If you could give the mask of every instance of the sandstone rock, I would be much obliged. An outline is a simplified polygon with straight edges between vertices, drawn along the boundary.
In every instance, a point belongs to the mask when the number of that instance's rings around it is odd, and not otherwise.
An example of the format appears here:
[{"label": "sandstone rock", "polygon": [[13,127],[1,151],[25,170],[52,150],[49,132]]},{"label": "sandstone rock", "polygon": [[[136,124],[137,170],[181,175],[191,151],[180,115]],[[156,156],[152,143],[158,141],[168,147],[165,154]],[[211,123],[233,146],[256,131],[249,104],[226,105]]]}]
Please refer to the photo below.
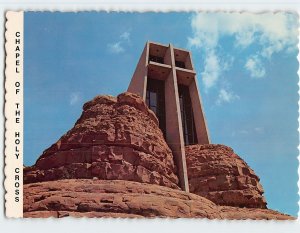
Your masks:
[{"label": "sandstone rock", "polygon": [[178,179],[172,153],[165,141],[162,133],[158,126],[158,121],[155,115],[138,95],[126,92],[115,98],[111,96],[97,96],[93,100],[86,103],[83,107],[83,112],[73,128],[64,135],[41,155],[34,166],[25,168],[24,171],[24,183],[28,183],[64,179],[72,179],[76,178],[91,179],[96,178],[108,180],[128,180],[161,185],[173,188],[178,189]]},{"label": "sandstone rock", "polygon": [[278,212],[266,209],[266,202],[263,196],[263,189],[255,173],[231,148],[221,145],[195,145],[186,147],[186,153],[190,190],[192,194],[179,190],[177,172],[172,153],[165,141],[162,133],[158,126],[158,119],[139,96],[129,93],[123,93],[116,98],[111,96],[98,96],[84,105],[82,114],[73,127],[54,144],[43,152],[34,166],[24,168],[24,217],[37,217],[41,218],[52,217],[60,218],[69,216],[78,217],[125,217],[132,218],[155,217],[192,217],[214,219],[294,219]]},{"label": "sandstone rock", "polygon": [[260,208],[266,208],[267,203],[263,195],[264,192],[262,187],[259,182],[259,178],[249,166],[238,156],[234,152],[231,148],[223,145],[211,145],[198,145],[186,146],[186,153],[190,191],[191,192],[207,198],[215,203],[219,205],[224,205],[241,207]]},{"label": "sandstone rock", "polygon": [[264,209],[256,209],[240,208],[224,206],[218,206],[205,198],[191,193],[156,185],[122,180],[99,180],[70,179],[63,180],[43,182],[24,185],[24,217],[36,217],[40,218],[53,217],[61,218],[70,216],[77,217],[127,217],[131,218],[142,217],[170,217],[174,218],[183,217],[185,218],[190,217],[214,219],[276,219],[281,220],[294,218],[287,215],[281,214],[275,211]]}]

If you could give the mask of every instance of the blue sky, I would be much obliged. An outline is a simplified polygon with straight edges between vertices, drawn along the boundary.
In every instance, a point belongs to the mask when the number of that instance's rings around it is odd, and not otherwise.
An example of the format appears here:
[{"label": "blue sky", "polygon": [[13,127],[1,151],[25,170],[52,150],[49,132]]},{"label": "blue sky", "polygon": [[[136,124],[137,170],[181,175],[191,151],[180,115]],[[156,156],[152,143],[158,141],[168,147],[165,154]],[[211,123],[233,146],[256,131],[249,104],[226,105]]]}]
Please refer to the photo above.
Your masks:
[{"label": "blue sky", "polygon": [[24,68],[25,88],[25,165],[32,165],[45,149],[55,142],[74,125],[81,113],[83,104],[97,95],[102,94],[116,95],[126,90],[146,41],[154,41],[166,44],[171,43],[176,47],[186,48],[192,51],[194,65],[196,70],[205,112],[212,142],[230,146],[252,167],[261,180],[269,207],[296,216],[298,212],[297,174],[298,162],[298,111],[297,42],[297,15],[289,13],[266,14],[212,13],[101,13],[94,12],[76,13],[42,13],[26,12],[25,17],[25,64]]}]

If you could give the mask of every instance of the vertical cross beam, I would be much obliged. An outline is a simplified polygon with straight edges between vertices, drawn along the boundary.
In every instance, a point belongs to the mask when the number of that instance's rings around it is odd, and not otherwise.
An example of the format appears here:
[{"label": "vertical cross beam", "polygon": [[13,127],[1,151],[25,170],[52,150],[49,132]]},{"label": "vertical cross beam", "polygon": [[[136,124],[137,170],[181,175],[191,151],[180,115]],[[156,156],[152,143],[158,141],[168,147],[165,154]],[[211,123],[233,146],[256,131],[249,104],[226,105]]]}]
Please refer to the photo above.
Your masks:
[{"label": "vertical cross beam", "polygon": [[166,125],[166,141],[172,152],[174,157],[174,161],[177,167],[179,180],[181,189],[189,193],[189,188],[187,170],[185,151],[185,145],[183,127],[179,98],[178,84],[184,85],[189,87],[189,91],[193,113],[198,144],[206,144],[210,143],[207,127],[197,84],[196,75],[193,65],[190,52],[186,50],[175,48],[170,44],[169,46],[151,42],[147,42],[139,61],[127,91],[139,94],[145,101],[147,88],[147,80],[150,75],[152,79],[156,79],[163,80],[165,85],[165,103]]}]

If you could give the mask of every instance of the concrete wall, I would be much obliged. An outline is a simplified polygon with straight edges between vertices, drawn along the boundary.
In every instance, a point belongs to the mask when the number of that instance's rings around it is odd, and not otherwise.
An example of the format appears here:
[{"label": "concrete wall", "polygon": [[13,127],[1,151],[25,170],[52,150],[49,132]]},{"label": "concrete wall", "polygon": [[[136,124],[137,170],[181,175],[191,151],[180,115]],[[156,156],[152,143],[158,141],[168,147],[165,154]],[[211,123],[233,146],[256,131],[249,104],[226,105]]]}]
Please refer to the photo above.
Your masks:
[{"label": "concrete wall", "polygon": [[[198,144],[210,144],[210,140],[209,133],[207,126],[205,115],[204,111],[202,107],[202,101],[200,91],[198,87],[197,77],[195,74],[194,78],[189,86],[190,94],[192,105],[194,117],[196,132],[197,134]],[[193,53],[189,52],[189,59],[188,59],[193,70],[194,70],[194,65],[192,59],[192,54]]]},{"label": "concrete wall", "polygon": [[132,78],[128,88],[127,91],[130,92],[138,94],[145,100],[146,98],[147,75],[147,67],[149,48],[149,43],[146,43],[142,54],[140,58]]},{"label": "concrete wall", "polygon": [[207,128],[205,116],[202,107],[201,97],[199,94],[199,90],[198,88],[196,76],[195,76],[193,80],[189,86],[190,95],[192,104],[194,119],[197,136],[198,142],[198,144],[209,144],[210,142],[209,134]]},{"label": "concrete wall", "polygon": [[173,66],[172,65],[172,56],[171,51],[172,53],[171,49],[170,44],[165,54],[164,58],[165,64]]},{"label": "concrete wall", "polygon": [[194,70],[193,64],[191,60],[191,56],[190,55],[188,56],[187,57],[185,61],[185,65],[187,69]]}]

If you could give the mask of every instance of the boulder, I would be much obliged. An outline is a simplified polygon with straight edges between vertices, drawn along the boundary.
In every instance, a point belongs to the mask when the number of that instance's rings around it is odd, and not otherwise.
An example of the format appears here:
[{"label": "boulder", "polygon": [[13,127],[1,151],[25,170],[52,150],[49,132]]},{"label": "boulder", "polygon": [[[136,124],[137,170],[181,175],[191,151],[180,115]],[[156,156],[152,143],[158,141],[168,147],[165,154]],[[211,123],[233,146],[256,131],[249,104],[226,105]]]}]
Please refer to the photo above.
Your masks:
[{"label": "boulder", "polygon": [[24,185],[24,217],[29,218],[33,217],[38,218],[54,217],[59,218],[71,216],[74,217],[110,217],[117,218],[121,217],[132,218],[154,218],[152,217],[191,218],[224,219],[271,219],[282,220],[295,219],[291,217],[272,210],[253,208],[252,209],[223,206],[219,206],[205,198],[194,194],[158,185],[122,180],[114,180],[69,179],[65,180],[61,180],[27,184]]},{"label": "boulder", "polygon": [[190,192],[203,196],[219,205],[254,208],[260,208],[265,209],[267,205],[266,201],[263,195],[264,191],[259,181],[259,177],[254,172],[231,148],[223,145],[218,145],[211,144],[207,145],[196,145],[186,146],[186,157],[187,163],[189,184]]},{"label": "boulder", "polygon": [[29,183],[65,179],[89,179],[96,178],[106,180],[127,180],[160,185],[178,189],[178,179],[172,153],[170,149],[163,138],[163,134],[158,125],[158,121],[155,115],[138,95],[127,92],[119,95],[117,98],[110,96],[98,96],[84,105],[82,115],[77,121],[73,128],[64,135],[55,143],[43,152],[43,153],[38,159],[35,165],[24,169],[24,184]]}]

